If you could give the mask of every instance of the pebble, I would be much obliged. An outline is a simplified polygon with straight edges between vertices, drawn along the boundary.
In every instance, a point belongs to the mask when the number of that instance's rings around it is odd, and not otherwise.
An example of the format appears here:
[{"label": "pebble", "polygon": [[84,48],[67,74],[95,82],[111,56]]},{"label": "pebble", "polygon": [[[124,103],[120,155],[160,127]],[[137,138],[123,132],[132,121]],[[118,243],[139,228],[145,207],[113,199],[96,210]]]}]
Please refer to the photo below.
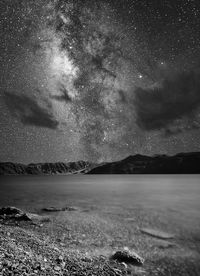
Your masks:
[{"label": "pebble", "polygon": [[54,269],[56,271],[60,271],[62,269],[58,266],[55,266]]}]

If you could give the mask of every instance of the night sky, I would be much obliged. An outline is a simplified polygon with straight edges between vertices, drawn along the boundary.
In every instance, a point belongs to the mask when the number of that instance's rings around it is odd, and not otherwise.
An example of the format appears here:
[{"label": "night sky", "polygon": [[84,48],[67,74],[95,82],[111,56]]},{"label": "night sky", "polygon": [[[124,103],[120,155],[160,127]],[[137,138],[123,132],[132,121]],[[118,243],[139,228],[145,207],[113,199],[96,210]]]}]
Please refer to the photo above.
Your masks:
[{"label": "night sky", "polygon": [[200,151],[200,0],[87,0],[0,0],[0,161],[9,161],[25,163],[36,162],[48,162],[86,160],[98,162],[116,160],[138,153],[150,155],[161,154],[174,154],[179,152]]}]

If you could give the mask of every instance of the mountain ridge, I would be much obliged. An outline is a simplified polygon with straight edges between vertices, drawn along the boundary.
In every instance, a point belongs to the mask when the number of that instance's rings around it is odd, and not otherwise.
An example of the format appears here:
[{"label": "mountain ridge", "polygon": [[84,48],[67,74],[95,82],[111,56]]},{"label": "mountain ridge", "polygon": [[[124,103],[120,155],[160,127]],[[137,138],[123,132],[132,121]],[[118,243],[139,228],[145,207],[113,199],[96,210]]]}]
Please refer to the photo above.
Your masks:
[{"label": "mountain ridge", "polygon": [[20,163],[4,162],[0,162],[0,175],[44,175],[65,174],[70,174],[81,173],[81,172],[85,173],[89,170],[93,168],[94,164],[84,161],[78,161],[76,162],[70,162],[66,163],[62,162],[50,163],[31,163],[27,165]]},{"label": "mountain ridge", "polygon": [[165,155],[158,155],[150,156],[142,155],[138,154],[129,156],[122,160],[114,162],[106,163],[94,168],[87,173],[90,174],[200,174],[200,152],[187,152],[185,153],[179,153],[175,155],[171,156]]},{"label": "mountain ridge", "polygon": [[196,174],[200,173],[200,152],[188,152],[186,153],[179,153],[175,155],[171,156],[165,155],[158,155],[150,156],[138,154],[128,156],[122,160],[111,162],[105,162],[98,164],[86,161],[82,161],[63,163],[65,162],[47,163],[31,163],[27,165],[19,163],[5,162],[0,162],[0,175],[43,175],[76,174],[80,173],[81,174]]}]

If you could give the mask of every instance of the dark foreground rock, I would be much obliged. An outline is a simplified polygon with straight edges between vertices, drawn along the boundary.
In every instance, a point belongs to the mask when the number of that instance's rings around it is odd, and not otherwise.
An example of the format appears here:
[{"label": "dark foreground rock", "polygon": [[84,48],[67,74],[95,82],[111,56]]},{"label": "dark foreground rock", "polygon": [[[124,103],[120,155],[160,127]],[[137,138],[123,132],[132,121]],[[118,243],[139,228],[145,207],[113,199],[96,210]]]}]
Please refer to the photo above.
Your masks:
[{"label": "dark foreground rock", "polygon": [[29,213],[28,212],[26,213],[20,209],[16,208],[17,207],[7,206],[9,207],[4,207],[0,208],[0,222],[5,222],[5,223],[10,221],[11,222],[30,222],[34,224],[34,223],[49,222],[50,220],[50,218],[46,216],[41,216],[37,214]]},{"label": "dark foreground rock", "polygon": [[9,207],[4,207],[0,208],[0,218],[5,220],[9,220],[13,219],[19,221],[31,221],[31,219],[28,215],[28,214],[25,213],[21,210],[15,207],[13,207],[7,206]]},{"label": "dark foreground rock", "polygon": [[132,251],[128,250],[124,250],[122,251],[118,251],[112,256],[111,257],[112,260],[115,260],[121,263],[124,263],[133,265],[138,266],[142,266],[144,263],[144,259],[142,258],[136,253]]}]

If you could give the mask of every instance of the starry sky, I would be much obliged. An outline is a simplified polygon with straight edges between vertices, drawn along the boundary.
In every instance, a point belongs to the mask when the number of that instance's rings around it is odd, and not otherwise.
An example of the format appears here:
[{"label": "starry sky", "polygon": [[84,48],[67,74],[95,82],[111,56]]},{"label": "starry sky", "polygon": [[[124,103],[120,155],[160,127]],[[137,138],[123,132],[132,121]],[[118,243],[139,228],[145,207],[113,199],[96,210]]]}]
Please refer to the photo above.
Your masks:
[{"label": "starry sky", "polygon": [[162,154],[172,155],[181,152],[200,151],[200,0],[194,0],[28,0],[0,0],[0,161],[9,161],[25,163],[87,160],[95,162],[118,160],[137,153],[149,155]]}]

